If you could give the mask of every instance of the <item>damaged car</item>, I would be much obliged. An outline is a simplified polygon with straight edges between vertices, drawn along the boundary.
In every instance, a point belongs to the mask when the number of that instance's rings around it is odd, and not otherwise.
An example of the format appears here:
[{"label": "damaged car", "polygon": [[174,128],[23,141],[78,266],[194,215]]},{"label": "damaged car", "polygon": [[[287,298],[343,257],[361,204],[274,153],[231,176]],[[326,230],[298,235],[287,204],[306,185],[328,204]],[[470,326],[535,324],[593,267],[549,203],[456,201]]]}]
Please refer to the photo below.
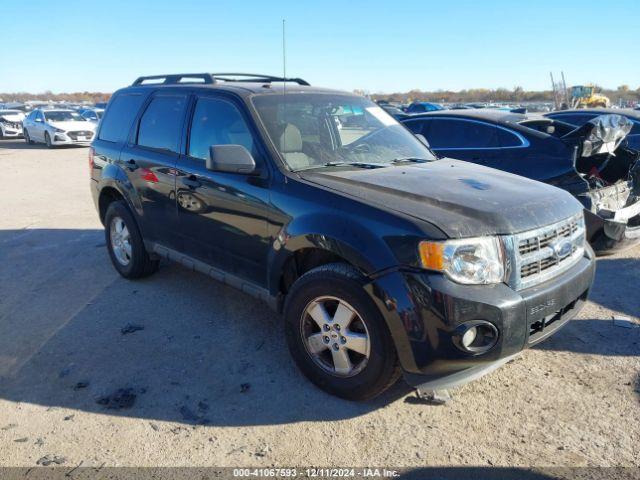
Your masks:
[{"label": "damaged car", "polygon": [[544,116],[550,118],[579,127],[591,120],[599,116],[606,114],[614,114],[623,116],[629,120],[632,124],[631,130],[627,136],[627,140],[628,146],[636,150],[640,150],[640,111],[631,109],[595,108],[591,109],[584,109],[562,110],[545,113]]},{"label": "damaged car", "polygon": [[0,138],[11,138],[20,137],[23,135],[22,122],[25,118],[24,113],[18,110],[0,110]]},{"label": "damaged car", "polygon": [[460,159],[499,169],[553,185],[571,193],[584,205],[588,239],[598,254],[608,254],[640,243],[640,151],[629,144],[628,136],[635,126],[630,119],[622,115],[607,114],[594,117],[579,127],[556,119],[534,114],[524,114],[486,109],[482,110],[435,112],[403,119],[403,123],[415,134],[420,134],[427,139],[433,151],[440,156]]}]

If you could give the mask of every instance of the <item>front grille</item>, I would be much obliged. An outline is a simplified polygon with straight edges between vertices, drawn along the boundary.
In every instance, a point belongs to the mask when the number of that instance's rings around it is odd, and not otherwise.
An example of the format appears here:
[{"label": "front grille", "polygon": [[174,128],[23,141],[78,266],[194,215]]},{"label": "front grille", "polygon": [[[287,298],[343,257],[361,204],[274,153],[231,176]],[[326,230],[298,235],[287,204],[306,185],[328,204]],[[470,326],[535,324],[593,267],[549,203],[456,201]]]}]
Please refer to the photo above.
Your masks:
[{"label": "front grille", "polygon": [[89,140],[93,137],[93,132],[91,131],[76,131],[72,132],[67,132],[67,135],[73,140],[77,140],[79,136],[85,137],[88,141]]},{"label": "front grille", "polygon": [[542,282],[556,275],[569,268],[579,260],[584,251],[585,231],[583,214],[579,214],[573,217],[549,226],[518,234],[513,236],[514,264],[512,281],[517,289],[526,288]]}]

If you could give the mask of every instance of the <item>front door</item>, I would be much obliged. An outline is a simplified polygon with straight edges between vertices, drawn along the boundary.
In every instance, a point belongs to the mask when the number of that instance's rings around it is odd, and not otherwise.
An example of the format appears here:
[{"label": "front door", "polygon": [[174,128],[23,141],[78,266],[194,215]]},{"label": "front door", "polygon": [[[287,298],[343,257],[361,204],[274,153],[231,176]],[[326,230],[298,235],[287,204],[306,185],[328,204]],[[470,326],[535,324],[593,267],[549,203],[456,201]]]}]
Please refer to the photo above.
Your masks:
[{"label": "front door", "polygon": [[45,119],[43,113],[40,111],[36,111],[34,117],[34,121],[29,127],[29,134],[31,139],[42,142],[44,141],[45,123]]},{"label": "front door", "polygon": [[[225,97],[216,95],[203,95],[196,98],[189,125],[189,133],[186,155],[180,158],[177,168],[176,186],[179,226],[183,238],[185,253],[197,259],[262,287],[266,286],[266,264],[269,242],[267,231],[267,218],[269,206],[269,177],[263,152],[249,118],[240,105]],[[255,175],[210,171],[205,167],[210,145],[242,144],[253,155],[260,173]]]}]

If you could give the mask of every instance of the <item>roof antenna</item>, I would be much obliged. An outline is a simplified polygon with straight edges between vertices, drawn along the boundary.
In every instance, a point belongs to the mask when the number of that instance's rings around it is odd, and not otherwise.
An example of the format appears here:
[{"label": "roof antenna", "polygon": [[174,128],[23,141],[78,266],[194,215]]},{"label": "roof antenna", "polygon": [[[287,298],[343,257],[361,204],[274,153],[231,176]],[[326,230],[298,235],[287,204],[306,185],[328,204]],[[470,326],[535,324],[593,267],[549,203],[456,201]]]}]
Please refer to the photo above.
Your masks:
[{"label": "roof antenna", "polygon": [[283,77],[286,78],[286,46],[285,23],[285,19],[283,19],[282,22],[282,40],[283,62]]},{"label": "roof antenna", "polygon": [[283,117],[285,128],[283,132],[284,138],[285,145],[287,141],[286,130],[287,120],[286,87],[286,52],[285,19],[282,19],[282,38],[283,72]]}]

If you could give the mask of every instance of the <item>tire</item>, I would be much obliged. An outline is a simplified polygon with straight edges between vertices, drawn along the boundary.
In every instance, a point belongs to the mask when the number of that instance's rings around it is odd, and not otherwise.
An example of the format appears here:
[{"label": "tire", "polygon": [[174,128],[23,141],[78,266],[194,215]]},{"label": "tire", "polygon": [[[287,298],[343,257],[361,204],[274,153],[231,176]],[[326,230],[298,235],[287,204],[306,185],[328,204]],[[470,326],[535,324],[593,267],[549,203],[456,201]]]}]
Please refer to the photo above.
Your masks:
[{"label": "tire", "polygon": [[32,139],[31,139],[27,130],[24,130],[23,133],[24,139],[27,144],[32,144],[34,143]]},{"label": "tire", "polygon": [[[324,391],[344,399],[362,401],[379,395],[395,383],[400,375],[400,368],[392,338],[380,312],[363,288],[363,277],[348,264],[334,263],[318,267],[306,273],[295,282],[287,296],[284,311],[286,336],[290,352],[299,368],[308,379]],[[329,324],[329,330],[325,330],[327,324],[322,326],[308,312],[316,310],[318,304],[322,304],[322,311],[334,316]],[[353,320],[339,331],[335,332],[338,308],[343,308],[343,312],[355,313]],[[355,346],[351,339],[358,340],[359,349],[362,353],[363,334],[368,340],[365,355],[350,349],[349,345]],[[347,367],[338,372],[338,360],[346,354],[349,359],[347,363],[353,369],[349,372]]]},{"label": "tire", "polygon": [[45,136],[44,137],[47,148],[53,148],[53,145],[50,136],[48,132],[45,132]]},{"label": "tire", "polygon": [[[152,259],[146,250],[142,237],[132,214],[124,201],[120,200],[109,204],[105,217],[105,238],[110,258],[115,268],[122,277],[129,279],[134,279],[146,277],[156,272],[159,265],[159,259]],[[124,227],[118,232],[118,225]]]}]

